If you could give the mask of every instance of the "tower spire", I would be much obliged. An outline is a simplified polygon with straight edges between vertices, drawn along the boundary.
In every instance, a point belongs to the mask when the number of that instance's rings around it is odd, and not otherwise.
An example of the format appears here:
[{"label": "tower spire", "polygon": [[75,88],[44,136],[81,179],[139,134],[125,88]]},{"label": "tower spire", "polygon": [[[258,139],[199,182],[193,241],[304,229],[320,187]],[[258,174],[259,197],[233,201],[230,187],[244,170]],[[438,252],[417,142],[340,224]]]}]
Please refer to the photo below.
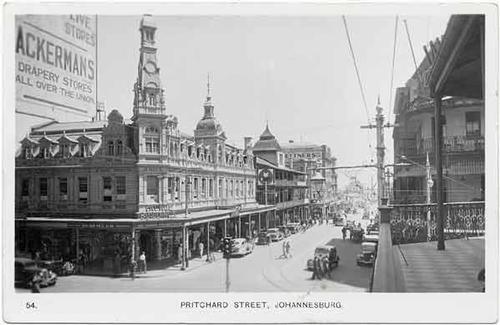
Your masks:
[{"label": "tower spire", "polygon": [[207,73],[207,99],[210,99],[211,98],[210,93],[210,73]]}]

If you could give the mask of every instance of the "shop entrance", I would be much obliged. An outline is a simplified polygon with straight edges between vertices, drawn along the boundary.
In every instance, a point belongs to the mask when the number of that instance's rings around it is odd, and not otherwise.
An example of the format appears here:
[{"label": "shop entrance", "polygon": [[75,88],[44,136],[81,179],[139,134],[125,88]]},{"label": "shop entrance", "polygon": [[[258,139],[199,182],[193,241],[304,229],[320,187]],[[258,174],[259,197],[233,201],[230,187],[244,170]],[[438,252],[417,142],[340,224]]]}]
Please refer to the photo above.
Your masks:
[{"label": "shop entrance", "polygon": [[151,231],[141,231],[140,234],[139,244],[138,255],[140,255],[144,250],[146,257],[147,262],[148,260],[152,260],[153,254],[153,235]]}]

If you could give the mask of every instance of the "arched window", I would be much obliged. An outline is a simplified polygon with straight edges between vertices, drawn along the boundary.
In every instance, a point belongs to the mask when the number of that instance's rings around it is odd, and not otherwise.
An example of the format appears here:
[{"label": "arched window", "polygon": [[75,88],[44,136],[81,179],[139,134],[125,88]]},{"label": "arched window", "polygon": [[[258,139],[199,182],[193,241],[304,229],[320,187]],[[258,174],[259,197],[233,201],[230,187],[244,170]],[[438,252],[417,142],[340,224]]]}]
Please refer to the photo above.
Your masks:
[{"label": "arched window", "polygon": [[116,155],[121,155],[123,152],[123,145],[121,140],[117,140],[116,145]]},{"label": "arched window", "polygon": [[108,155],[110,156],[114,156],[115,151],[114,150],[114,141],[108,141]]}]

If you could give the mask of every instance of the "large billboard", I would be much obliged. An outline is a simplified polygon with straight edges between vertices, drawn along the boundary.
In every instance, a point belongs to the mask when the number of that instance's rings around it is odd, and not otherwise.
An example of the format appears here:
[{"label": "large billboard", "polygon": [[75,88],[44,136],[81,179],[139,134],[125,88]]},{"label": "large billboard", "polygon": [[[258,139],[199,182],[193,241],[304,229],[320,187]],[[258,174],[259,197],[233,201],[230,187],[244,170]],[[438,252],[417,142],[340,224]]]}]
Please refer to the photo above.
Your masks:
[{"label": "large billboard", "polygon": [[17,15],[16,20],[16,38],[15,42],[16,64],[16,112],[58,120],[64,120],[64,115],[79,116],[88,116],[94,112],[96,107],[96,49],[97,41],[96,26],[97,22],[96,16],[80,15]]}]

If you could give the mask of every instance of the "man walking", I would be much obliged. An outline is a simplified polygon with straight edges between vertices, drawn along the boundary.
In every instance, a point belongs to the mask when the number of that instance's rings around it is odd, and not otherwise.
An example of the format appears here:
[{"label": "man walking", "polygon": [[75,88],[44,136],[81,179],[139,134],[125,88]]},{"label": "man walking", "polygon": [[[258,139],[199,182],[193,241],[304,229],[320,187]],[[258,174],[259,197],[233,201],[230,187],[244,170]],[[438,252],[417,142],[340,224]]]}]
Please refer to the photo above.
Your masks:
[{"label": "man walking", "polygon": [[200,258],[202,258],[204,250],[204,246],[203,241],[200,240],[198,247],[199,249]]},{"label": "man walking", "polygon": [[321,280],[323,275],[322,273],[321,266],[321,262],[320,258],[316,256],[314,259],[313,264],[314,265],[313,269],[313,273],[312,280],[317,279]]},{"label": "man walking", "polygon": [[145,251],[142,251],[142,252],[139,258],[139,269],[144,273],[146,273],[146,260]]}]

